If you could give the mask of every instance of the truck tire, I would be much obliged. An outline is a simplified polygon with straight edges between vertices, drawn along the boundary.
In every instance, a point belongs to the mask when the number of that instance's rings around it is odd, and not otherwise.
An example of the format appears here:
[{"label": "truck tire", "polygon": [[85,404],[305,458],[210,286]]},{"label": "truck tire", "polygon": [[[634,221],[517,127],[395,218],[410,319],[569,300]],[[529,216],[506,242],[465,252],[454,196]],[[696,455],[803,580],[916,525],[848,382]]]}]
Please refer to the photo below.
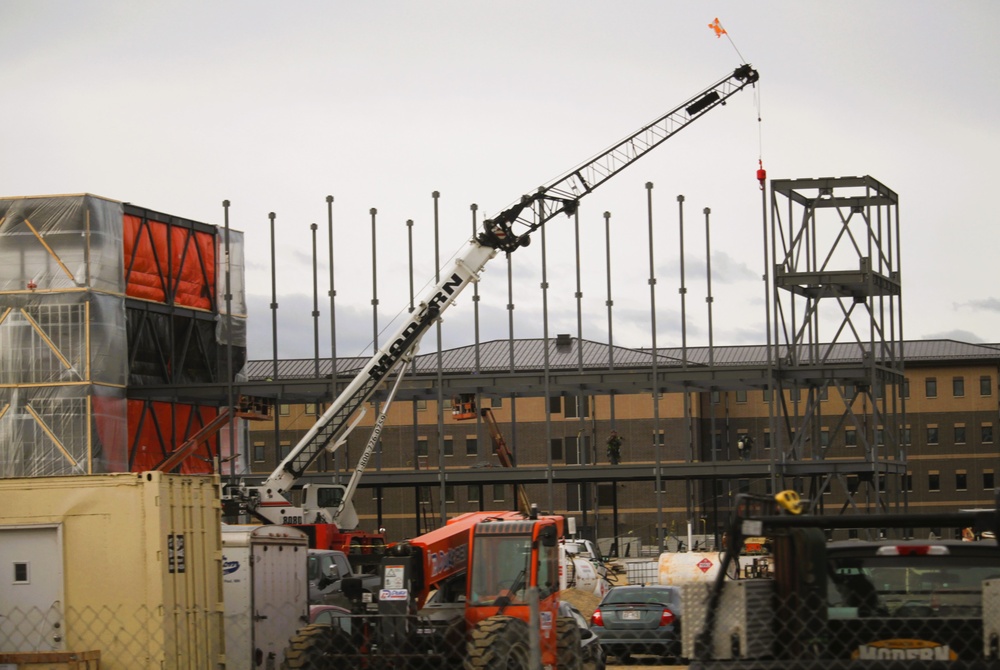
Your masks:
[{"label": "truck tire", "polygon": [[557,629],[557,654],[559,670],[582,670],[582,663],[581,633],[579,627],[574,619],[570,617],[559,617],[556,623]]},{"label": "truck tire", "polygon": [[282,670],[318,670],[335,667],[354,667],[354,648],[349,634],[337,625],[313,624],[298,630],[291,639],[282,664]]},{"label": "truck tire", "polygon": [[464,666],[465,670],[529,670],[529,660],[528,629],[526,622],[510,616],[499,615],[488,618],[476,624],[470,634]]}]

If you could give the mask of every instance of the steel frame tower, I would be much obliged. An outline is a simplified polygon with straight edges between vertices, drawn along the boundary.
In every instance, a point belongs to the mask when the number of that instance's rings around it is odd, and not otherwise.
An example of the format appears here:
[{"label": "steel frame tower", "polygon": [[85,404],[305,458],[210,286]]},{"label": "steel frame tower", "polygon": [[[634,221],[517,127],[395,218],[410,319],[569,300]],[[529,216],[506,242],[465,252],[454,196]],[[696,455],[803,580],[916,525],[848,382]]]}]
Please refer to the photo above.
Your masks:
[{"label": "steel frame tower", "polygon": [[[774,264],[770,282],[769,365],[771,369],[770,420],[774,487],[794,488],[808,498],[817,513],[822,507],[822,494],[840,484],[848,497],[840,512],[878,511],[906,505],[907,436],[903,369],[899,215],[897,194],[870,176],[836,178],[777,180],[771,182],[770,254]],[[856,441],[857,458],[828,459],[830,444],[852,445]]]}]

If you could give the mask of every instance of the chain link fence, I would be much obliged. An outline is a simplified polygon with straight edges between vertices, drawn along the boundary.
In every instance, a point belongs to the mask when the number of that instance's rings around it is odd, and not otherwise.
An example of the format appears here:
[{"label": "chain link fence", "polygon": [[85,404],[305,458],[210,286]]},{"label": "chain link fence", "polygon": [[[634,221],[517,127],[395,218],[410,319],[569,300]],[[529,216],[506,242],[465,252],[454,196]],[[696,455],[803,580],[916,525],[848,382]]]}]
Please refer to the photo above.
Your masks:
[{"label": "chain link fence", "polygon": [[779,550],[775,572],[766,578],[731,578],[746,571],[730,570],[720,582],[678,586],[682,600],[671,609],[678,647],[666,646],[651,630],[638,632],[628,650],[601,649],[600,640],[589,633],[589,612],[575,619],[569,609],[561,609],[556,617],[520,604],[466,633],[464,602],[449,603],[423,611],[421,615],[353,614],[335,610],[313,624],[302,623],[280,656],[263,654],[258,660],[233,657],[219,642],[205,638],[213,628],[206,612],[167,612],[154,608],[11,609],[0,620],[0,654],[15,652],[99,652],[101,669],[166,668],[278,668],[319,670],[333,668],[504,668],[514,670],[541,667],[542,649],[550,644],[560,668],[596,670],[624,665],[643,667],[688,665],[704,670],[845,669],[1000,668],[1000,563],[995,542],[918,544],[912,543],[822,543],[823,554],[811,553],[807,543],[785,564]]},{"label": "chain link fence", "polygon": [[[0,620],[0,658],[12,669],[82,667],[106,670],[132,670],[141,668],[237,670],[278,669],[338,670],[352,668],[517,668],[542,668],[543,652],[557,655],[558,667],[598,670],[605,667],[598,643],[587,634],[585,617],[573,618],[568,609],[553,616],[541,611],[529,588],[526,603],[510,606],[508,611],[466,633],[464,602],[448,603],[429,608],[423,616],[328,611],[314,623],[301,622],[280,653],[269,653],[247,641],[253,638],[252,624],[240,627],[234,636],[232,620],[226,622],[227,645],[205,639],[206,630],[222,631],[201,621],[205,613],[150,611],[144,607],[130,612],[120,607],[69,609],[11,608]],[[88,665],[37,665],[43,660],[97,658]],[[164,625],[170,617],[187,619],[172,626]],[[179,632],[175,636],[164,633],[171,628]],[[245,657],[241,652],[244,648],[252,651]]]},{"label": "chain link fence", "polygon": [[[9,608],[0,619],[0,654],[12,655],[33,653],[37,655],[66,651],[79,652],[100,652],[100,666],[103,670],[147,668],[220,668],[222,639],[209,639],[212,631],[220,631],[219,625],[209,620],[219,614],[206,611],[182,611],[166,613],[161,608],[87,607],[80,608]],[[175,619],[172,626],[165,625],[166,617]]]},{"label": "chain link fence", "polygon": [[894,584],[890,589],[864,591],[855,578],[827,584],[828,596],[809,590],[781,595],[779,583],[770,579],[727,581],[716,603],[707,585],[685,587],[683,653],[690,658],[692,667],[750,669],[794,668],[829,670],[840,668],[990,668],[999,667],[997,646],[1000,629],[1000,585],[993,579],[979,585],[963,583],[945,590],[921,590],[918,584]]},{"label": "chain link fence", "polygon": [[[789,493],[772,498],[740,496],[729,532],[722,571],[714,583],[684,587],[683,654],[698,668],[834,670],[838,668],[1000,668],[1000,550],[994,538],[998,519],[993,510],[935,514],[877,514],[825,517],[803,514],[799,498]],[[747,574],[739,569],[739,550],[746,536],[764,534],[770,554],[768,575]],[[876,539],[832,540],[838,529],[871,529]],[[927,527],[949,527],[969,541],[928,538]]]}]

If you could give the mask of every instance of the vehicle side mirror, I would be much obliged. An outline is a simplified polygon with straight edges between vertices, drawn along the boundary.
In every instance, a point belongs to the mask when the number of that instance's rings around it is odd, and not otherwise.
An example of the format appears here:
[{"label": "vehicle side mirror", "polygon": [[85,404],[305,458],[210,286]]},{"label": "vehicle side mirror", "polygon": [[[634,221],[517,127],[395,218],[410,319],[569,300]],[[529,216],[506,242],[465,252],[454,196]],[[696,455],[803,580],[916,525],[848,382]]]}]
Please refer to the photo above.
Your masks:
[{"label": "vehicle side mirror", "polygon": [[556,546],[558,542],[556,534],[556,530],[554,526],[545,526],[538,532],[543,546],[552,547]]}]

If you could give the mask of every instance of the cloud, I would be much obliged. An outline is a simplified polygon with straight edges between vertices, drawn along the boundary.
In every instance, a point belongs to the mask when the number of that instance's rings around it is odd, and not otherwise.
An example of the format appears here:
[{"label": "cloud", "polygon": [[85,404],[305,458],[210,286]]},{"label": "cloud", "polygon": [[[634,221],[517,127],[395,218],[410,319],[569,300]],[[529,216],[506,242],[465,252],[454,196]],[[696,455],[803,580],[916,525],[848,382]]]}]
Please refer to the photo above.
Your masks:
[{"label": "cloud", "polygon": [[1000,312],[1000,299],[994,298],[985,298],[987,299],[974,300],[963,303],[954,303],[954,307],[957,309],[963,309],[984,310],[996,312]]},{"label": "cloud", "polygon": [[[318,318],[313,319],[313,297],[303,294],[287,294],[278,296],[277,323],[278,359],[311,358],[316,355],[317,331],[318,335],[318,354],[320,358],[329,358],[332,352],[330,337],[331,323],[329,303],[320,302]],[[371,312],[353,305],[336,305],[337,357],[367,355],[372,353],[372,340],[373,328]],[[252,360],[270,360],[273,356],[274,331],[270,297],[257,294],[247,294],[248,308],[247,333],[248,357]]]},{"label": "cloud", "polygon": [[926,334],[922,339],[938,339],[953,340],[961,342],[974,343],[982,343],[987,341],[972,332],[964,329],[956,329],[952,330]]}]

